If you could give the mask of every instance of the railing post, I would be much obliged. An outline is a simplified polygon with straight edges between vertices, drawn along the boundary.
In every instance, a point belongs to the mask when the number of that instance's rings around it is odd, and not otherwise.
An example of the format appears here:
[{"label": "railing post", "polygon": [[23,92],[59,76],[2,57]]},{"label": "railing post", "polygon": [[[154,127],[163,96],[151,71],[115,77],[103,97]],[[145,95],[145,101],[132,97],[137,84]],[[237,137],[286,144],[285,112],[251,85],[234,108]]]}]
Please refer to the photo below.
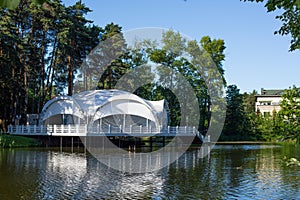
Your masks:
[{"label": "railing post", "polygon": [[130,125],[130,135],[132,132],[132,125]]},{"label": "railing post", "polygon": [[175,135],[179,134],[179,128],[180,127],[176,126],[176,134]]},{"label": "railing post", "polygon": [[170,126],[168,126],[168,135],[170,135]]},{"label": "railing post", "polygon": [[108,129],[109,127],[109,131],[108,131],[111,135],[111,125],[109,123]]},{"label": "railing post", "polygon": [[152,126],[150,124],[150,133],[152,133]]},{"label": "railing post", "polygon": [[75,130],[78,135],[79,136],[80,136],[79,129],[79,124],[76,124],[75,126]]},{"label": "railing post", "polygon": [[195,127],[193,125],[193,133],[195,136]]},{"label": "railing post", "polygon": [[140,134],[142,134],[142,125],[140,125]]},{"label": "railing post", "polygon": [[33,131],[36,136],[36,125],[33,126],[34,130],[35,131]]},{"label": "railing post", "polygon": [[24,134],[24,125],[22,125],[21,128],[21,134]]},{"label": "railing post", "polygon": [[119,125],[119,133],[122,133],[122,125]]},{"label": "railing post", "polygon": [[185,134],[187,134],[187,126],[185,126]]},{"label": "railing post", "polygon": [[56,132],[57,128],[57,125],[55,125],[57,124],[53,125],[53,133],[56,134],[57,130]]},{"label": "railing post", "polygon": [[69,123],[68,128],[68,133],[71,134],[71,125]]},{"label": "railing post", "polygon": [[[87,136],[88,132],[88,125],[86,124],[84,124],[84,130],[85,134],[84,132],[85,136]],[[85,140],[86,142],[86,139]],[[85,145],[86,145],[86,144],[85,143]],[[85,148],[86,150],[86,147]]]}]

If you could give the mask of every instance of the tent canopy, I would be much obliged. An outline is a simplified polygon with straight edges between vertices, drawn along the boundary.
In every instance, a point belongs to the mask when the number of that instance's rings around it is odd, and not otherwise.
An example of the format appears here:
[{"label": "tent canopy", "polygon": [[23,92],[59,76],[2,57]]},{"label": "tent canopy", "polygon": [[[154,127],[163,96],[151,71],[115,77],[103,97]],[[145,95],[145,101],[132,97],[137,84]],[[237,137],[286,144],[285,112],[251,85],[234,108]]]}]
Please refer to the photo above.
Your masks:
[{"label": "tent canopy", "polygon": [[[129,92],[118,90],[94,90],[90,91],[86,91],[73,95],[72,97],[68,96],[60,96],[52,99],[45,104],[42,111],[42,124],[60,124],[93,123],[98,122],[101,120],[107,121],[112,123],[112,120],[122,121],[120,125],[136,125],[138,124],[144,126],[151,124],[156,127],[161,126],[166,127],[168,122],[167,105],[165,100],[155,101],[147,101]],[[124,117],[120,120],[120,116]],[[114,123],[118,125],[118,122]]]}]

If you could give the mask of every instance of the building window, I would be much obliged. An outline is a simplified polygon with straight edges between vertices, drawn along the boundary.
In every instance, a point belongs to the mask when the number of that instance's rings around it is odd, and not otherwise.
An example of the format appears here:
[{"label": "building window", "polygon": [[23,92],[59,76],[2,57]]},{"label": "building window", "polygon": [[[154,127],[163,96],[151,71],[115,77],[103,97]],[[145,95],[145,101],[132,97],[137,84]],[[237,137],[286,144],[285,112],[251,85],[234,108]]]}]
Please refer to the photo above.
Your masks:
[{"label": "building window", "polygon": [[263,101],[259,103],[261,104],[259,105],[271,105],[271,101]]}]

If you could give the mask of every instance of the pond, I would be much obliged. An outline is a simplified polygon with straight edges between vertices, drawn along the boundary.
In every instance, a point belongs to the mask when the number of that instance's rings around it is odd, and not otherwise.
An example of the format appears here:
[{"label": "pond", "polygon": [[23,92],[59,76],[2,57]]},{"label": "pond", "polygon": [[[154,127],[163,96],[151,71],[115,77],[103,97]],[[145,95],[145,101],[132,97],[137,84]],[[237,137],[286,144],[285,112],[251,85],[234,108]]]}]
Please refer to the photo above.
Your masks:
[{"label": "pond", "polygon": [[300,199],[300,167],[286,165],[283,161],[283,157],[292,158],[290,157],[300,158],[300,146],[291,145],[216,145],[208,156],[203,158],[199,154],[199,148],[191,148],[175,162],[159,171],[139,174],[117,171],[102,164],[89,154],[81,153],[62,152],[54,149],[5,149],[0,150],[0,200],[11,199],[296,199]]}]

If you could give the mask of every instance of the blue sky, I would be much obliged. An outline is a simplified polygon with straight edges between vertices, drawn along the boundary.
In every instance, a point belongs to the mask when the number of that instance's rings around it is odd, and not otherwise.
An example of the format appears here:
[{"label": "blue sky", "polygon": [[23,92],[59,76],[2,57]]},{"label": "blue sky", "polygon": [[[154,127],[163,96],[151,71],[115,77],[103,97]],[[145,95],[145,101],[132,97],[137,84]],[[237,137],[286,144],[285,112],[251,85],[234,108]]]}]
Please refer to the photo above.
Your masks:
[{"label": "blue sky", "polygon": [[[94,11],[86,17],[94,21],[94,23],[102,27],[109,23],[113,22],[122,26],[124,31],[137,28],[152,27],[170,28],[199,41],[203,36],[207,35],[212,38],[221,39],[225,41],[226,48],[225,53],[226,59],[223,65],[225,72],[225,77],[228,84],[235,84],[240,88],[241,92],[250,92],[255,89],[259,92],[261,88],[270,89],[283,89],[293,85],[300,86],[300,51],[289,52],[290,36],[273,35],[274,31],[280,28],[281,22],[275,19],[275,13],[267,13],[265,7],[261,4],[246,2],[241,2],[238,0],[170,0],[83,0],[81,1]],[[76,0],[63,0],[64,3],[68,5],[76,2]]]}]

